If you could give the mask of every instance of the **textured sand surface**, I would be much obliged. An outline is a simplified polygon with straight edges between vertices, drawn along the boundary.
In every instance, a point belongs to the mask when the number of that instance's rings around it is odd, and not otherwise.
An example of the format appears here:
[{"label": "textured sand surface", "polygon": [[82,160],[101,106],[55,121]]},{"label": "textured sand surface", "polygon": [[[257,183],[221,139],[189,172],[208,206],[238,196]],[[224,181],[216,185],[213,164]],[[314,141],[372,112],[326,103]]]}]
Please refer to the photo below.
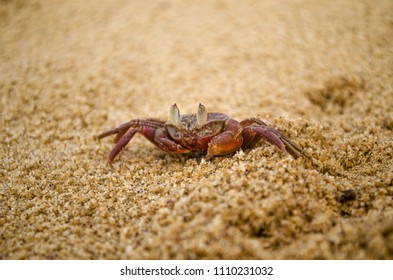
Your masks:
[{"label": "textured sand surface", "polygon": [[[0,8],[0,258],[7,259],[266,259],[393,259],[393,1],[330,1],[223,1],[43,1],[1,0]],[[311,156],[311,160],[295,159],[262,140],[255,148],[216,158],[171,156],[158,149],[140,135],[135,137],[115,162],[113,171],[106,163],[107,156],[113,146],[112,139],[95,140],[94,135],[134,118],[157,118],[166,120],[169,108],[175,101],[183,113],[195,113],[199,101],[210,111],[223,112],[239,120],[252,116],[260,117],[287,134]]]}]

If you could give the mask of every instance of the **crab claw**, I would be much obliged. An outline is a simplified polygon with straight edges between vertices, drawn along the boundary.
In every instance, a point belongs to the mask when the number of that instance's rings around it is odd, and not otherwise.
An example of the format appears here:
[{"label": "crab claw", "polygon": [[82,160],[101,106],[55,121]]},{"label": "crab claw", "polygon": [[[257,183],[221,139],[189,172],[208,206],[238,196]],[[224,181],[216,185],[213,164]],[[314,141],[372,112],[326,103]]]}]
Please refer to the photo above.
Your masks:
[{"label": "crab claw", "polygon": [[200,103],[199,104],[199,105],[196,117],[197,117],[197,125],[198,127],[202,127],[207,121],[207,111],[205,107],[205,106]]},{"label": "crab claw", "polygon": [[169,123],[170,123],[175,126],[179,128],[181,127],[180,118],[180,112],[176,104],[176,103],[172,105],[169,112]]}]

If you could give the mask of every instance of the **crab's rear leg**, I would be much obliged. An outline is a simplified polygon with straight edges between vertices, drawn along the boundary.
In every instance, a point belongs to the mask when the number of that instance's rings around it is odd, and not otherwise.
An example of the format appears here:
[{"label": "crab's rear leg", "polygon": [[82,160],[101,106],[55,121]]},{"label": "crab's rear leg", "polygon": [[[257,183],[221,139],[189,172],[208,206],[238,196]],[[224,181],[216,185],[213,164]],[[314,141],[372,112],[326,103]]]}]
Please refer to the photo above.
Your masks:
[{"label": "crab's rear leg", "polygon": [[97,138],[99,140],[108,136],[116,134],[114,141],[116,143],[124,136],[131,127],[149,127],[157,129],[158,128],[163,127],[164,123],[164,122],[152,119],[144,120],[139,119],[135,119],[128,122],[124,123],[117,127],[104,132],[98,135]]},{"label": "crab's rear leg", "polygon": [[116,157],[121,151],[131,140],[136,133],[139,132],[147,138],[152,141],[155,131],[159,128],[163,127],[163,122],[155,120],[145,120],[135,119],[125,123],[124,123],[117,127],[104,132],[98,135],[97,138],[99,140],[106,137],[116,134],[115,141],[116,145],[115,146],[110,153],[108,157],[108,162],[111,164]]},{"label": "crab's rear leg", "polygon": [[[171,139],[169,137],[163,127],[156,128],[148,126],[141,126],[132,129],[125,133],[121,131],[124,135],[118,141],[115,146],[109,154],[108,159],[109,164],[112,164],[117,155],[121,152],[124,147],[129,143],[136,133],[140,133],[146,138],[154,144],[163,150],[170,153],[177,154],[182,154],[190,152],[190,151],[184,148],[180,145],[176,143]],[[116,137],[119,137],[119,132],[112,130],[114,134],[118,133]]]},{"label": "crab's rear leg", "polygon": [[252,146],[256,143],[262,138],[266,139],[268,141],[279,148],[282,152],[287,152],[295,158],[302,156],[306,158],[310,157],[295,143],[278,130],[267,125],[262,121],[258,119],[254,118],[250,118],[241,122],[244,128],[242,133],[244,140],[242,147],[244,149]]},{"label": "crab's rear leg", "polygon": [[122,150],[131,140],[136,133],[141,129],[139,128],[134,128],[129,131],[117,142],[115,146],[110,153],[108,157],[108,160],[109,164],[112,164],[114,159],[116,158],[116,157]]},{"label": "crab's rear leg", "polygon": [[135,126],[135,120],[132,120],[117,127],[109,130],[102,133],[97,136],[97,139],[100,140],[103,138],[116,134],[116,136],[114,142],[117,143],[132,126]]}]

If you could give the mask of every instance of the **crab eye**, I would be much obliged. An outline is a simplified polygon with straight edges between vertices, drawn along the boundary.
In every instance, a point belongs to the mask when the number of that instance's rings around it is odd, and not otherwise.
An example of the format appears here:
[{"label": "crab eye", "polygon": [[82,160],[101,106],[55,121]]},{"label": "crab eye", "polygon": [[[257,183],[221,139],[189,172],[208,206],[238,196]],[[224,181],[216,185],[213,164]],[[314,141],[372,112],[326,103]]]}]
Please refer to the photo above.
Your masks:
[{"label": "crab eye", "polygon": [[168,124],[165,126],[167,131],[171,137],[171,138],[176,139],[181,139],[182,137],[182,135],[178,127],[175,126],[170,124]]},{"label": "crab eye", "polygon": [[169,123],[179,128],[181,127],[181,125],[180,118],[181,120],[180,112],[176,104],[176,103],[171,106],[169,114]]},{"label": "crab eye", "polygon": [[197,117],[197,127],[201,127],[206,123],[207,119],[207,111],[205,107],[205,106],[200,103],[198,109],[196,117]]}]

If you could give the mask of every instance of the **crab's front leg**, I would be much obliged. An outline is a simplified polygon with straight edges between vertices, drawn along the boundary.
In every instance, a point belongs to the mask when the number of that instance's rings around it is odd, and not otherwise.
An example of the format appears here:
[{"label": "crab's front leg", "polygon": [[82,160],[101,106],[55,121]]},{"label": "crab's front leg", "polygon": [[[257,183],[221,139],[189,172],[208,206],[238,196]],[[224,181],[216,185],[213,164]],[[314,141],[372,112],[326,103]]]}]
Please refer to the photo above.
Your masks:
[{"label": "crab's front leg", "polygon": [[232,119],[228,119],[225,123],[223,132],[215,136],[211,141],[208,148],[207,154],[210,156],[222,155],[230,153],[237,150],[241,147],[243,142],[242,132],[243,128],[238,121]]}]

